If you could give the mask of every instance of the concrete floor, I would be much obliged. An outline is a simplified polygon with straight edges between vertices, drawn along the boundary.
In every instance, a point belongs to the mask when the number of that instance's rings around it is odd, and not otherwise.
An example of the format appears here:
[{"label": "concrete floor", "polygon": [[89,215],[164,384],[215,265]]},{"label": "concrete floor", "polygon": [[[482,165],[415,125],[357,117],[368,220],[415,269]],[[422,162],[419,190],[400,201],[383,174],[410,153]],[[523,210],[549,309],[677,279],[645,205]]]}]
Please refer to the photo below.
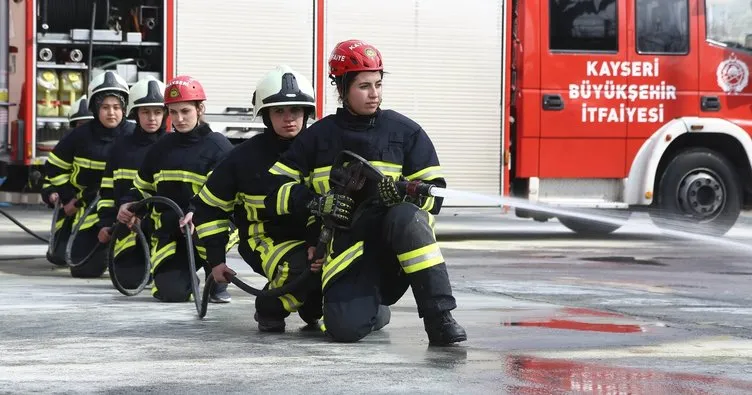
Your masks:
[{"label": "concrete floor", "polygon": [[[613,236],[587,240],[572,234],[555,221],[540,223],[487,213],[439,216],[437,227],[459,307],[452,313],[468,332],[469,341],[447,348],[429,347],[410,292],[392,308],[392,323],[357,344],[335,344],[319,333],[300,330],[304,323],[295,316],[288,317],[288,331],[283,334],[260,334],[253,320],[253,297],[231,286],[232,304],[210,305],[206,319],[199,321],[192,303],[166,304],[155,301],[146,291],[135,297],[124,297],[114,290],[107,276],[94,280],[71,279],[66,269],[54,268],[42,258],[46,247],[18,230],[8,220],[0,223],[0,393],[350,393],[492,393],[533,394],[566,393],[721,394],[752,393],[752,297],[748,288],[752,269],[749,252],[720,242],[684,241],[662,237],[646,218],[637,216]],[[14,207],[10,211],[40,234],[49,228],[49,211]],[[742,221],[724,240],[752,245],[752,228]],[[261,280],[234,254],[229,264],[249,283],[260,286]]]}]

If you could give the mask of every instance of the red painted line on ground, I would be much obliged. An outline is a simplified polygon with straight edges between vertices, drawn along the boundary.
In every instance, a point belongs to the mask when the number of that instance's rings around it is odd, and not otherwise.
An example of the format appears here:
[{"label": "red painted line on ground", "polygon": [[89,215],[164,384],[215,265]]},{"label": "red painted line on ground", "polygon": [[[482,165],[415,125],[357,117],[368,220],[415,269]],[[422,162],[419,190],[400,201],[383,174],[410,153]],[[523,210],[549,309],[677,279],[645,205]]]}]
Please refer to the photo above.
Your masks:
[{"label": "red painted line on ground", "polygon": [[639,325],[627,324],[593,323],[581,322],[569,320],[563,320],[553,319],[546,321],[525,321],[506,323],[503,325],[508,326],[535,327],[543,327],[555,329],[562,329],[584,331],[589,331],[615,333],[629,333],[642,332],[643,328]]}]

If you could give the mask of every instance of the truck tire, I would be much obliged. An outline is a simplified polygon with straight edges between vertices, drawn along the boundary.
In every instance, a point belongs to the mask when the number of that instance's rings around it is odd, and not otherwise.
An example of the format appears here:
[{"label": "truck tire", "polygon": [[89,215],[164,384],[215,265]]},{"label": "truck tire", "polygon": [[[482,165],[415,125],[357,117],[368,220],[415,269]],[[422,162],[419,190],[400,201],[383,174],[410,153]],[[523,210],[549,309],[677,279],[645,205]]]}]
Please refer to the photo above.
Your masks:
[{"label": "truck tire", "polygon": [[[584,219],[573,217],[559,216],[558,219],[560,223],[577,234],[589,236],[598,236],[610,234],[619,229],[623,225],[606,222],[599,222],[588,219]],[[601,215],[607,217],[613,218],[614,220],[626,222],[631,214],[631,212],[624,210],[615,211],[615,210],[600,210],[591,212],[594,215]]]},{"label": "truck tire", "polygon": [[663,229],[715,235],[724,235],[736,222],[740,214],[742,201],[742,191],[739,178],[733,166],[723,155],[705,148],[691,148],[680,153],[670,161],[660,178],[657,188],[656,199],[649,213],[654,224]]}]

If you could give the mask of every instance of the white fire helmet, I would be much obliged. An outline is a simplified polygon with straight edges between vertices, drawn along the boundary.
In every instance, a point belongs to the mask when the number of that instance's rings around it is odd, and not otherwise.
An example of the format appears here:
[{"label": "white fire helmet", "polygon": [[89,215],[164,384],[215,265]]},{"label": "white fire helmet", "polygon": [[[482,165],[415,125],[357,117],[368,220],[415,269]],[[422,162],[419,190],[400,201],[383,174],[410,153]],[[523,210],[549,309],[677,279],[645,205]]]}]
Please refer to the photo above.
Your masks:
[{"label": "white fire helmet", "polygon": [[77,121],[82,120],[93,120],[94,116],[89,109],[88,103],[87,96],[83,96],[80,98],[71,105],[68,111],[68,119],[71,124]]},{"label": "white fire helmet", "polygon": [[164,106],[164,98],[165,84],[153,77],[148,77],[139,81],[131,87],[129,95],[128,111],[131,112],[138,107],[155,106]]},{"label": "white fire helmet", "polygon": [[88,97],[91,98],[97,93],[107,91],[113,91],[122,93],[124,97],[127,97],[129,90],[127,82],[119,75],[113,71],[106,71],[94,77],[89,84],[88,91]]},{"label": "white fire helmet", "polygon": [[268,73],[258,82],[252,99],[253,103],[254,119],[260,114],[262,109],[274,106],[300,106],[315,109],[315,95],[313,87],[308,78],[286,65],[280,65]]}]

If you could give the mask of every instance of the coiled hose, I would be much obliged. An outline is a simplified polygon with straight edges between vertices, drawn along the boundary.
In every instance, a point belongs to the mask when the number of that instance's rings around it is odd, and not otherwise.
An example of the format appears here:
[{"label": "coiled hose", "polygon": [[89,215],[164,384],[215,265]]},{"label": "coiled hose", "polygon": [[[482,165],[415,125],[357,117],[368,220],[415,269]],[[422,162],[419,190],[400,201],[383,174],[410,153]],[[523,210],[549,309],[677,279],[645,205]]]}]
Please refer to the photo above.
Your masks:
[{"label": "coiled hose", "polygon": [[93,213],[96,209],[97,204],[101,197],[97,195],[91,203],[87,207],[80,219],[74,226],[68,239],[65,251],[65,263],[72,268],[81,266],[86,263],[98,252],[103,248],[107,246],[107,244],[101,243],[97,243],[82,259],[74,261],[72,255],[73,244],[79,233],[80,229],[87,217]]},{"label": "coiled hose", "polygon": [[119,281],[117,277],[115,262],[115,256],[114,251],[118,236],[122,230],[127,230],[127,225],[117,222],[111,227],[111,235],[106,254],[106,258],[109,276],[114,287],[121,293],[126,296],[135,296],[142,292],[151,279],[150,251],[149,247],[149,243],[139,224],[130,229],[135,233],[139,243],[142,246],[144,266],[145,270],[141,281],[137,287],[133,289],[129,289],[123,286]]},{"label": "coiled hose", "polygon": [[[194,254],[194,248],[191,230],[189,224],[183,225],[183,234],[185,238],[189,267],[191,271],[191,275],[192,293],[196,310],[201,317],[202,305],[202,301],[200,289],[200,281],[195,274],[197,271]],[[147,205],[156,203],[165,205],[176,213],[182,219],[185,215],[182,209],[172,200],[168,198],[160,196],[151,196],[136,202],[129,206],[129,211],[136,213]],[[111,238],[110,244],[114,248],[114,242]],[[111,274],[111,278],[116,278],[115,274]],[[148,281],[149,276],[145,276],[145,281]],[[121,292],[124,292],[119,288],[117,289]],[[143,232],[140,232],[141,236],[143,236]],[[113,285],[117,286],[113,280]],[[141,240],[145,240],[144,236]],[[147,268],[151,265],[146,265]]]}]

